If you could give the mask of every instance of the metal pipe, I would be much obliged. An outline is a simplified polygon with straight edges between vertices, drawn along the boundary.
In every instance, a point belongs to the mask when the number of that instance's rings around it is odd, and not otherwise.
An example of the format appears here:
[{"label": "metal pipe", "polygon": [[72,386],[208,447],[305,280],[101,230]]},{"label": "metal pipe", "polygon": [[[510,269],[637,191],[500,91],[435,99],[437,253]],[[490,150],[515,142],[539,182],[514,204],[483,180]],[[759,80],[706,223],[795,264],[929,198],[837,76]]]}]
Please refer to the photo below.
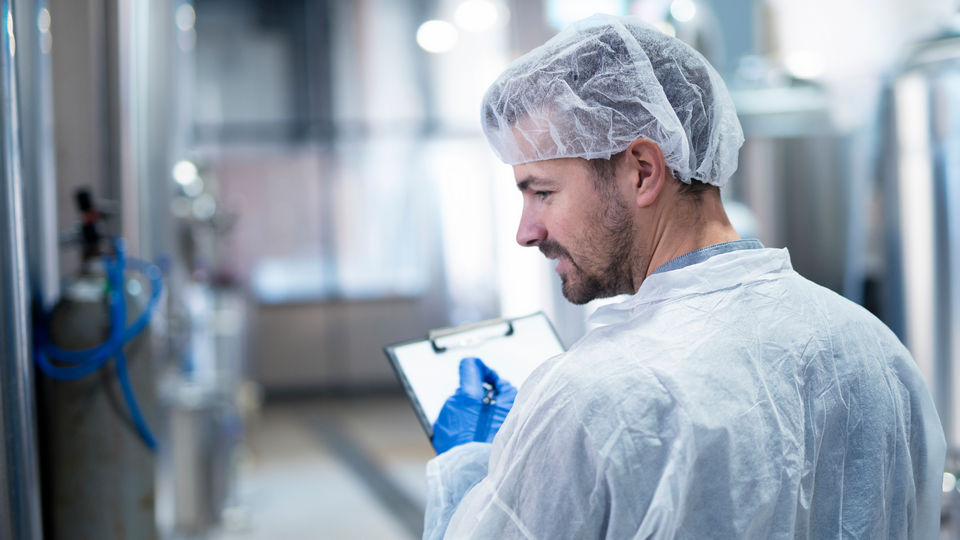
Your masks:
[{"label": "metal pipe", "polygon": [[14,30],[12,0],[0,0],[2,23],[0,30],[0,271],[0,381],[0,432],[4,435],[0,450],[0,531],[1,539],[41,539],[39,490],[33,398],[32,368],[30,358],[28,289],[20,160],[16,78],[16,40]]},{"label": "metal pipe", "polygon": [[17,38],[17,80],[21,154],[21,175],[23,179],[24,231],[26,248],[30,301],[32,309],[51,309],[59,294],[59,267],[54,136],[50,55],[52,44],[51,19],[46,0],[16,0],[14,27]]}]

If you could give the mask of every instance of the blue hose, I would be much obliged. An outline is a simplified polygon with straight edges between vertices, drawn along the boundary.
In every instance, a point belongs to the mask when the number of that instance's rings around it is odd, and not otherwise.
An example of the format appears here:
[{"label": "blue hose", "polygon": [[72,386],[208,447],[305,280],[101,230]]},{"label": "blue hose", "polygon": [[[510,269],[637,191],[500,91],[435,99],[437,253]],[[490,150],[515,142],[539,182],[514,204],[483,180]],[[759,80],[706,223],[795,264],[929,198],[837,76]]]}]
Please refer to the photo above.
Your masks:
[{"label": "blue hose", "polygon": [[[154,313],[162,291],[162,277],[159,268],[145,261],[126,258],[123,238],[113,238],[113,245],[115,253],[114,258],[104,256],[104,261],[110,293],[109,309],[110,315],[110,332],[107,340],[98,346],[82,350],[64,350],[50,344],[47,329],[49,316],[37,328],[37,345],[36,363],[44,374],[56,380],[77,380],[99,370],[110,358],[114,358],[116,371],[131,418],[142,440],[152,450],[156,450],[156,442],[141,413],[130,383],[123,346],[143,331]],[[145,274],[150,281],[152,292],[144,310],[128,328],[125,324],[127,315],[124,293],[124,273],[128,262],[133,269]],[[72,364],[68,367],[55,365],[49,359],[65,364]]]}]

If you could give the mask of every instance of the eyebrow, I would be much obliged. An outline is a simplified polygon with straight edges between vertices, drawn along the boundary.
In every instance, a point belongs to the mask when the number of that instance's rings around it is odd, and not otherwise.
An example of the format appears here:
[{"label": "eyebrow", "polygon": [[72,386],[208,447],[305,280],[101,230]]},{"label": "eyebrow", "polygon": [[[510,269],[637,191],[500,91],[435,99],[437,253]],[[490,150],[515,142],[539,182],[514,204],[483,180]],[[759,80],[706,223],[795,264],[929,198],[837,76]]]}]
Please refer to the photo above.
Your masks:
[{"label": "eyebrow", "polygon": [[549,183],[551,182],[547,179],[533,175],[528,175],[521,180],[517,182],[517,187],[520,191],[524,191],[530,188],[530,184],[540,184]]}]

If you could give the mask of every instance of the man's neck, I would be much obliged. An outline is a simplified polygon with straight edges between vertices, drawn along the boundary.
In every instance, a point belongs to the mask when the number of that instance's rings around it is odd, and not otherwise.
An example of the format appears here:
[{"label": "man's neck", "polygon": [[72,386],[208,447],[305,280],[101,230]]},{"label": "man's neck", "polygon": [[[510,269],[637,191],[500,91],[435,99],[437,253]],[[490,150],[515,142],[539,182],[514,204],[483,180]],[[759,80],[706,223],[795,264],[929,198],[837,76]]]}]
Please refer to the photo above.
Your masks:
[{"label": "man's neck", "polygon": [[739,240],[739,236],[730,223],[724,210],[718,193],[703,193],[700,202],[679,199],[683,194],[672,194],[678,199],[672,204],[665,204],[657,219],[657,225],[647,247],[649,255],[648,264],[643,268],[639,268],[634,280],[637,286],[660,266],[673,259],[699,249],[724,242]]}]

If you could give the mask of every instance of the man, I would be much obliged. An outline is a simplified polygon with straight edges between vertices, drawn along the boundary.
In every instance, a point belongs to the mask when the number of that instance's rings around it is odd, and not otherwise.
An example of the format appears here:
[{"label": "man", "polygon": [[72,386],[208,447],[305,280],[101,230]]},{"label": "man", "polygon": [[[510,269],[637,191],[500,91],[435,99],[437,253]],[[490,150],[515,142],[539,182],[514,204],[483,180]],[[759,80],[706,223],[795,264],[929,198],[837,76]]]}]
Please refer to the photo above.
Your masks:
[{"label": "man", "polygon": [[632,19],[596,16],[576,24],[512,64],[485,94],[484,130],[496,153],[512,166],[525,203],[516,239],[556,260],[564,295],[574,303],[625,293],[632,297],[596,311],[592,321],[603,325],[542,366],[524,383],[492,444],[472,442],[482,401],[481,381],[496,389],[505,384],[476,358],[461,364],[462,386],[436,423],[449,449],[428,464],[428,505],[425,537],[482,538],[937,538],[945,442],[933,402],[908,352],[884,325],[862,308],[794,273],[786,250],[765,249],[755,241],[740,240],[723,211],[719,190],[735,169],[742,135],[730,97],[716,72],[690,47]]}]

